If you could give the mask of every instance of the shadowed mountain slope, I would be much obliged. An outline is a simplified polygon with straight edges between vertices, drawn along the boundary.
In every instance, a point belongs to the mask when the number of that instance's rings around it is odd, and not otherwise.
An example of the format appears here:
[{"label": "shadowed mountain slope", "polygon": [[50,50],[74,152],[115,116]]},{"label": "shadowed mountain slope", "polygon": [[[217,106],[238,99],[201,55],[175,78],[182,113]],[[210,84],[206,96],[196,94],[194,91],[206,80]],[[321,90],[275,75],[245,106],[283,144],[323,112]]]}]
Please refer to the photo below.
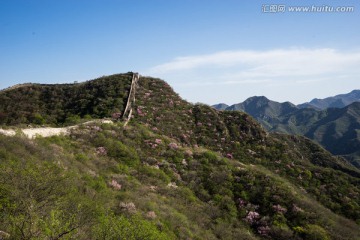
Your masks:
[{"label": "shadowed mountain slope", "polygon": [[[349,155],[350,159],[359,156],[360,150],[360,102],[355,102],[344,108],[340,109],[327,109],[327,116],[322,118],[317,123],[312,125],[310,129],[306,132],[306,136],[317,141],[322,144],[325,148],[330,149],[333,154],[338,155]],[[357,159],[358,167],[360,161]]]},{"label": "shadowed mountain slope", "polygon": [[267,129],[280,122],[279,116],[286,114],[291,113],[297,110],[297,107],[289,102],[281,103],[276,102],[270,100],[263,96],[258,97],[252,97],[243,102],[244,103],[235,104],[225,109],[228,110],[239,110],[245,112],[249,114],[259,121]]}]

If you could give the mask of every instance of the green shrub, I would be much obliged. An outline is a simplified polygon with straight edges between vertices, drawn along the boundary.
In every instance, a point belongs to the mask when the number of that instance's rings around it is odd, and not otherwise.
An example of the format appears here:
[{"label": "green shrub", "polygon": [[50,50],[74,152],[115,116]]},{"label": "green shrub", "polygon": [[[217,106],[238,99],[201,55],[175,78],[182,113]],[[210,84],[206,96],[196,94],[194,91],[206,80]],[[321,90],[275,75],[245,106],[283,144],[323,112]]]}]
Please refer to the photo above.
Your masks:
[{"label": "green shrub", "polygon": [[330,238],[326,230],[320,226],[312,224],[308,225],[307,225],[305,229],[305,239],[310,240],[330,240]]},{"label": "green shrub", "polygon": [[87,155],[83,153],[79,153],[75,155],[75,159],[78,161],[83,162],[83,163],[89,160],[89,159]]},{"label": "green shrub", "polygon": [[175,239],[170,235],[160,231],[154,224],[148,221],[142,219],[140,216],[136,215],[129,218],[122,216],[117,216],[111,213],[107,215],[102,215],[99,219],[99,224],[93,227],[92,231],[93,239],[105,239],[103,240],[112,239],[117,239],[138,240],[142,239],[153,240],[166,240]]}]

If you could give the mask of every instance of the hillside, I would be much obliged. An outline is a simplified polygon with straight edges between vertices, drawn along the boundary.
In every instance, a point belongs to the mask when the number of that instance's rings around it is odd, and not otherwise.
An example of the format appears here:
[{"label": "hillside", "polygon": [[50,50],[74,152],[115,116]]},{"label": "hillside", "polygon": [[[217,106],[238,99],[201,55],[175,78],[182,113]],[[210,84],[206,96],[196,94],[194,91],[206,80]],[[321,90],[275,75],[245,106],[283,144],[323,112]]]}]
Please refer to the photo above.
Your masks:
[{"label": "hillside", "polygon": [[344,108],[340,109],[329,109],[327,116],[322,118],[314,124],[311,127],[306,133],[306,136],[310,138],[315,140],[320,143],[327,149],[331,149],[331,152],[336,155],[348,156],[359,168],[360,166],[360,106],[360,102],[355,102]]},{"label": "hillside", "polygon": [[26,124],[49,125],[54,126],[67,124],[73,124],[82,118],[88,119],[110,117],[114,114],[120,114],[124,109],[130,87],[132,77],[132,73],[102,77],[95,80],[76,84],[57,84],[53,85],[41,84],[27,84],[0,91],[0,125],[13,125]]},{"label": "hillside", "polygon": [[[193,105],[181,99],[165,81],[148,77],[141,77],[136,88],[136,101],[132,108],[133,116],[126,126],[120,121],[114,124],[94,123],[73,129],[69,136],[57,136],[30,140],[20,135],[12,137],[0,135],[0,231],[0,235],[12,239],[117,239],[121,237],[126,239],[360,239],[359,223],[360,219],[360,172],[342,159],[333,156],[322,148],[305,138],[279,134],[268,134],[250,115],[235,111],[217,111],[207,105]],[[96,85],[104,82],[99,79],[87,83]],[[128,75],[114,75],[113,78],[121,78]],[[125,96],[127,90],[115,94]],[[113,111],[113,106],[109,106],[108,112]],[[29,99],[21,98],[25,103]]]},{"label": "hillside", "polygon": [[[333,154],[345,157],[355,166],[360,168],[360,136],[358,132],[360,128],[360,106],[359,102],[354,102],[343,108],[331,108],[323,110],[317,110],[314,108],[300,108],[288,102],[280,103],[270,100],[265,97],[251,97],[242,103],[232,105],[224,110],[237,110],[245,112],[249,114],[257,120],[263,127],[269,131],[290,134],[303,135],[317,142]],[[356,91],[351,92],[356,94]]]}]

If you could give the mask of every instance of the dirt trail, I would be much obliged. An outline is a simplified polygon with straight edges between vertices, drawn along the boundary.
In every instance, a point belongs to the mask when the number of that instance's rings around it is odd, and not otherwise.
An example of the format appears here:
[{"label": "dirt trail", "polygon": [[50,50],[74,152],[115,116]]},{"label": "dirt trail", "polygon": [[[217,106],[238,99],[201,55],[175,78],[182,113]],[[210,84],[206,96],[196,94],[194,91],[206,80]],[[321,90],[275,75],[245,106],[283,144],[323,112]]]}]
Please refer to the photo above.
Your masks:
[{"label": "dirt trail", "polygon": [[15,130],[13,129],[3,130],[5,129],[0,129],[0,134],[2,134],[8,136],[15,136],[17,132],[18,131],[23,133],[27,138],[32,139],[38,137],[36,136],[47,137],[65,135],[69,134],[71,129],[75,129],[82,125],[87,125],[93,123],[113,123],[113,121],[109,120],[93,120],[84,123],[72,126],[60,128],[52,128],[48,127],[38,128],[31,128],[19,129]]}]

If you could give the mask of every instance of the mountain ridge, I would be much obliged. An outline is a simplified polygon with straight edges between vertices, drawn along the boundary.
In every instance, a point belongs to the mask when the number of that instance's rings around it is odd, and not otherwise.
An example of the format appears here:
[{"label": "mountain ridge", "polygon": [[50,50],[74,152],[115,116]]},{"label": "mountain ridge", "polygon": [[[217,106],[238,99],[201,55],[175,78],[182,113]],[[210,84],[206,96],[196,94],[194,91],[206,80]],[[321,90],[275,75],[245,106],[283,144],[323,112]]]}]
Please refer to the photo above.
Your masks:
[{"label": "mountain ridge", "polygon": [[321,99],[316,98],[310,101],[311,102],[304,103],[297,105],[299,108],[303,108],[310,107],[321,110],[323,110],[327,108],[342,108],[354,102],[356,102],[360,101],[360,90],[352,90],[351,92],[344,94],[339,94],[334,96]]},{"label": "mountain ridge", "polygon": [[[324,99],[324,103],[335,102],[344,99],[341,103],[349,103],[344,108],[332,107],[321,110],[320,107],[313,106],[309,107],[302,104],[296,106],[288,102],[281,103],[269,100],[265,97],[253,97],[249,98],[242,103],[229,106],[224,110],[240,110],[248,113],[263,125],[268,131],[303,135],[319,143],[332,153],[346,158],[352,163],[359,168],[360,166],[360,155],[358,150],[360,141],[360,138],[357,133],[359,126],[359,108],[360,90],[354,90],[348,94],[342,94]],[[323,136],[327,130],[329,132],[325,139]],[[323,102],[318,99],[313,102]],[[351,110],[352,114],[347,113]],[[349,129],[344,128],[346,125]]]}]

